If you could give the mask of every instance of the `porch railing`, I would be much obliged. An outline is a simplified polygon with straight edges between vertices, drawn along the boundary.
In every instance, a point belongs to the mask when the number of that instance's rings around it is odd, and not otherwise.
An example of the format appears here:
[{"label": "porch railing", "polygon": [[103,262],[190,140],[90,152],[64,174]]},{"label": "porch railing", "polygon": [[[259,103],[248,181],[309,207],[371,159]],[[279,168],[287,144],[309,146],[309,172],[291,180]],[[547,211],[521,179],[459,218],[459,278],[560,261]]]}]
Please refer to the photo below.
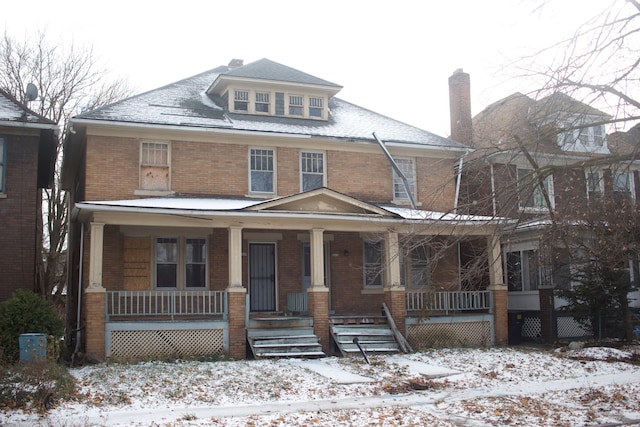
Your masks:
[{"label": "porch railing", "polygon": [[491,291],[449,291],[437,292],[421,291],[415,292],[409,290],[406,294],[406,307],[408,313],[427,312],[441,312],[447,316],[452,312],[477,311],[492,311],[492,295]]},{"label": "porch railing", "polygon": [[204,316],[221,316],[225,320],[227,316],[228,299],[226,291],[171,291],[156,290],[152,291],[106,291],[105,307],[107,320],[117,317],[131,318],[138,317],[159,317],[171,319]]}]

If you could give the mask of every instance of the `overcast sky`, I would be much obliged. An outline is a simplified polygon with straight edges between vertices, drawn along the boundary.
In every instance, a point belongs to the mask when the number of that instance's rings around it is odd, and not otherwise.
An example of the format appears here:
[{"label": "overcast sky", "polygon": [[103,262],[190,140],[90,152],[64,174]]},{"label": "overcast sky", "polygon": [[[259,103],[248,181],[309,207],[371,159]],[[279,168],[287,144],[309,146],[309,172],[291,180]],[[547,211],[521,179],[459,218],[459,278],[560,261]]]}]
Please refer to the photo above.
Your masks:
[{"label": "overcast sky", "polygon": [[471,74],[473,115],[477,114],[487,105],[516,91],[524,92],[534,89],[511,68],[503,68],[513,60],[548,46],[572,34],[580,24],[601,11],[610,1],[590,0],[514,0],[402,1],[353,0],[293,1],[242,0],[172,1],[112,0],[107,2],[36,0],[27,2],[5,2],[2,7],[4,17],[0,21],[10,35],[20,38],[37,30],[45,30],[51,40],[72,40],[77,44],[89,44],[115,75],[126,78],[138,92],[147,91],[228,63],[234,57],[249,63],[264,57],[343,86],[337,97],[443,136],[449,136],[448,78],[458,67]]}]

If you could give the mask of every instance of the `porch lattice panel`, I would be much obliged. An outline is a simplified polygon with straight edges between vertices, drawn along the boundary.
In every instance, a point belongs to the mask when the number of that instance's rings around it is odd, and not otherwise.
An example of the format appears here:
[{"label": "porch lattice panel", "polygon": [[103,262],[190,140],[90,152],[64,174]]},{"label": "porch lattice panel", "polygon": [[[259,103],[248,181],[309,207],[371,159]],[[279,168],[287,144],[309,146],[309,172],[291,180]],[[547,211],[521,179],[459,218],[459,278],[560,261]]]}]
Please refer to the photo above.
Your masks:
[{"label": "porch lattice panel", "polygon": [[221,354],[224,350],[224,335],[222,329],[203,329],[201,330],[128,330],[111,332],[111,357],[118,359],[137,359],[154,358],[166,356],[179,357]]},{"label": "porch lattice panel", "polygon": [[474,322],[442,323],[422,323],[407,326],[408,333],[407,338],[411,345],[415,348],[456,346],[483,346],[491,344],[491,324],[487,321],[476,321]]}]

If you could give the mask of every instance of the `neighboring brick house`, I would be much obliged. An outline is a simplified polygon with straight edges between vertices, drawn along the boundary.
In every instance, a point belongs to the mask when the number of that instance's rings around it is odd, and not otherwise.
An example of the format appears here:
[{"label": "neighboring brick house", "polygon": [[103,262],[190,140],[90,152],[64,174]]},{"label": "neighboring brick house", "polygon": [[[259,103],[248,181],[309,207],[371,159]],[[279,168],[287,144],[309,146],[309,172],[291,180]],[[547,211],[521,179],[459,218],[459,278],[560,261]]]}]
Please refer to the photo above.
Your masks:
[{"label": "neighboring brick house", "polygon": [[[70,303],[80,307],[80,323],[68,327],[85,331],[80,344],[99,357],[132,357],[162,353],[210,352],[220,350],[237,357],[246,357],[248,333],[259,319],[283,325],[287,319],[309,320],[325,354],[332,351],[331,328],[336,322],[377,317],[385,301],[399,330],[419,345],[426,345],[412,331],[411,315],[430,308],[446,314],[468,310],[484,317],[479,322],[468,320],[461,335],[477,326],[482,345],[506,342],[506,290],[496,286],[502,281],[499,263],[488,262],[489,279],[461,286],[460,261],[465,255],[465,237],[492,247],[491,255],[500,257],[494,236],[498,223],[487,218],[455,215],[456,180],[455,166],[468,150],[466,146],[364,109],[335,97],[341,86],[266,59],[245,65],[240,60],[72,118],[65,147],[63,182],[74,200],[70,236]],[[441,305],[423,305],[426,297],[442,297]],[[386,149],[406,178],[393,171]],[[385,145],[378,145],[374,133]]]},{"label": "neighboring brick house", "polygon": [[[460,207],[465,213],[497,216],[518,219],[518,225],[513,229],[506,229],[502,239],[504,282],[508,288],[508,305],[510,313],[537,312],[539,321],[536,325],[526,325],[524,334],[534,338],[562,334],[555,325],[553,332],[546,330],[550,311],[563,303],[555,298],[555,307],[550,307],[554,289],[570,286],[570,267],[563,249],[544,251],[541,242],[550,223],[550,216],[580,220],[591,204],[611,196],[614,203],[630,202],[637,206],[640,196],[639,173],[640,165],[633,156],[621,162],[611,161],[612,154],[630,155],[632,144],[620,137],[614,147],[609,144],[604,125],[611,119],[608,115],[559,92],[538,100],[520,93],[515,93],[488,106],[472,119],[468,101],[470,87],[468,74],[458,70],[450,79],[452,102],[452,132],[460,136],[456,139],[473,147],[475,151],[467,159],[462,175]],[[638,278],[637,260],[630,263],[631,274]],[[625,136],[630,138],[638,133]]]},{"label": "neighboring brick house", "polygon": [[9,299],[16,289],[35,291],[36,285],[36,265],[38,257],[38,240],[42,238],[37,228],[38,205],[41,201],[40,189],[49,187],[53,179],[53,172],[58,134],[58,129],[55,123],[33,112],[6,92],[0,90],[0,219],[0,297],[0,302]]}]

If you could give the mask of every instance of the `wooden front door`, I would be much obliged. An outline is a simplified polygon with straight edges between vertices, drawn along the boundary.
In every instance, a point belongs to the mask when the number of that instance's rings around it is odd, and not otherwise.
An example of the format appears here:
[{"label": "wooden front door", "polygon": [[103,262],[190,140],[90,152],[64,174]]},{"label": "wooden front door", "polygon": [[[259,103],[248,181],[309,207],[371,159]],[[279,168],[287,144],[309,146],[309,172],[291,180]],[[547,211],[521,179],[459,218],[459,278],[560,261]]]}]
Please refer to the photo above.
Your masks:
[{"label": "wooden front door", "polygon": [[250,310],[253,312],[261,312],[276,311],[276,276],[275,243],[249,243],[249,280]]}]

